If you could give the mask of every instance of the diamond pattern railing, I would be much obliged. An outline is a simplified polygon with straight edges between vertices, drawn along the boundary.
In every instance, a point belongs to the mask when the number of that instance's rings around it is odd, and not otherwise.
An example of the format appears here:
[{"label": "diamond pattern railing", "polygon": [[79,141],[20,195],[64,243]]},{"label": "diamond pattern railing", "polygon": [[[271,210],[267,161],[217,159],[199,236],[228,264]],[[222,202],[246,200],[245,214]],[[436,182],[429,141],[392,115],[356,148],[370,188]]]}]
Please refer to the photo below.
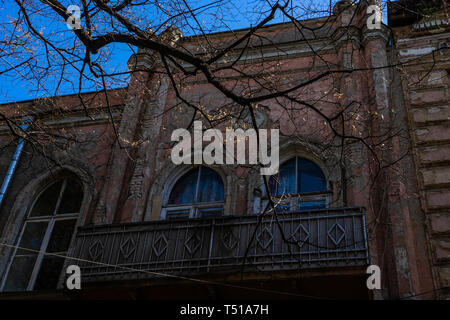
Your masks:
[{"label": "diamond pattern railing", "polygon": [[66,262],[80,266],[84,281],[102,281],[107,280],[145,278],[155,276],[151,272],[159,273],[184,274],[215,272],[240,272],[245,259],[244,271],[270,271],[357,266],[364,266],[368,264],[368,250],[364,209],[357,207],[348,208],[326,209],[307,212],[278,214],[278,223],[273,215],[259,217],[254,215],[236,216],[226,216],[211,218],[161,221],[115,225],[108,225],[79,228],[70,255],[80,260]]}]

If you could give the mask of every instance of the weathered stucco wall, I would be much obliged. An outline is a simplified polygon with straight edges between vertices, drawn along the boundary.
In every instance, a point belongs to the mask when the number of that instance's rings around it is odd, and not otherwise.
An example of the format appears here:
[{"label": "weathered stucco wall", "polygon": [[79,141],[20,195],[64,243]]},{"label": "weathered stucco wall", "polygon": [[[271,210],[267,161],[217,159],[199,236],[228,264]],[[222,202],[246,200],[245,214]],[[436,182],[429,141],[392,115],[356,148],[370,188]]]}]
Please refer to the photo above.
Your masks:
[{"label": "weathered stucco wall", "polygon": [[[402,156],[410,146],[409,135],[396,137],[384,145],[381,137],[394,128],[408,133],[408,117],[398,93],[401,86],[400,80],[395,78],[395,69],[386,68],[392,61],[385,44],[389,41],[387,29],[372,31],[365,28],[364,14],[359,13],[351,26],[347,25],[353,13],[351,9],[330,22],[314,43],[315,48],[320,48],[321,60],[311,49],[311,42],[298,38],[292,25],[273,26],[262,32],[271,45],[248,52],[243,60],[236,64],[236,69],[254,74],[278,84],[278,91],[289,84],[308,79],[330,68],[353,68],[361,71],[337,73],[299,89],[297,94],[329,116],[335,114],[354,101],[359,102],[347,110],[355,116],[344,123],[347,132],[367,136],[372,135],[376,153],[383,164],[396,163],[377,175],[378,164],[372,152],[357,142],[345,147],[345,172],[331,160],[339,155],[331,130],[318,114],[305,108],[293,111],[286,107],[290,102],[283,100],[266,100],[258,110],[262,128],[279,128],[282,134],[280,157],[284,154],[309,156],[323,166],[328,175],[330,189],[334,190],[335,206],[364,206],[367,210],[372,263],[380,265],[383,271],[383,291],[378,297],[390,298],[407,296],[434,290],[429,263],[429,254],[424,226],[425,218],[418,201],[418,190],[413,160],[409,154]],[[130,83],[126,109],[120,126],[124,140],[138,142],[139,146],[130,152],[116,147],[111,160],[110,179],[101,196],[94,221],[100,223],[159,220],[164,202],[165,187],[175,172],[182,170],[170,161],[170,135],[174,129],[187,127],[195,112],[178,99],[168,77],[153,71],[162,69],[157,60],[136,56],[132,62],[149,69],[148,73],[139,71]],[[255,188],[260,186],[261,177],[237,166],[213,165],[225,182],[225,214],[252,214]],[[184,76],[174,74],[174,81],[179,82],[183,98],[203,107],[206,113],[226,114],[232,107],[227,99],[200,76]],[[247,88],[254,80],[244,82],[238,72],[225,71],[219,75],[226,87]],[[198,45],[199,39],[181,39],[183,47]],[[209,38],[227,44],[228,34],[218,34]],[[284,54],[278,54],[282,45]],[[422,297],[433,297],[432,293]],[[227,123],[218,126],[223,129]]]},{"label": "weathered stucco wall", "polygon": [[[101,98],[95,94],[83,96],[88,102],[88,117],[76,96],[70,96],[39,100],[28,103],[0,105],[0,112],[9,116],[17,113],[19,118],[24,115],[33,115],[34,119],[31,126],[28,130],[29,136],[25,136],[25,145],[15,171],[0,209],[0,239],[1,243],[15,244],[27,214],[36,198],[45,187],[66,172],[73,174],[79,179],[83,186],[85,195],[79,218],[79,225],[89,223],[94,208],[105,179],[106,169],[115,138],[109,115]],[[12,136],[7,125],[3,123],[0,129],[0,147],[2,151],[0,159],[0,169],[3,177],[9,166],[19,138]],[[116,122],[120,116],[121,106],[120,95],[123,90],[117,92],[111,91],[111,110]],[[12,251],[10,247],[3,246],[0,250],[0,275],[4,272]],[[60,112],[47,113],[47,111],[54,108]]]},{"label": "weathered stucco wall", "polygon": [[[402,76],[403,89],[405,100],[405,108],[408,112],[411,138],[415,160],[417,178],[420,191],[421,208],[426,214],[426,225],[428,241],[431,251],[435,285],[436,289],[450,286],[450,242],[449,238],[450,226],[450,123],[449,88],[450,52],[448,39],[450,29],[446,26],[430,29],[419,29],[412,25],[394,29],[395,42],[399,61],[403,63]],[[448,291],[441,291],[440,295],[448,297]]]},{"label": "weathered stucco wall", "polygon": [[[345,109],[344,133],[368,138],[369,148],[357,140],[341,149],[340,142],[321,116],[307,108],[291,109],[286,99],[268,99],[256,109],[258,123],[265,129],[280,129],[281,163],[293,156],[304,156],[316,162],[325,172],[334,207],[361,206],[366,208],[371,261],[382,268],[382,291],[374,294],[374,298],[398,298],[430,291],[449,283],[448,246],[450,183],[448,110],[448,54],[435,53],[439,62],[420,84],[411,82],[415,75],[420,77],[426,65],[422,62],[406,70],[411,77],[400,77],[396,68],[387,68],[397,58],[395,49],[399,49],[400,61],[422,52],[422,46],[438,46],[441,35],[409,40],[397,37],[397,48],[386,48],[390,35],[386,27],[376,31],[367,29],[364,9],[356,13],[356,19],[350,19],[355,12],[350,7],[339,15],[338,5],[334,17],[309,21],[310,26],[324,25],[313,35],[300,36],[292,24],[272,26],[261,31],[264,46],[251,49],[236,65],[236,69],[254,74],[260,80],[271,80],[277,91],[331,70],[340,70],[295,91],[296,95],[328,116],[333,116]],[[170,159],[170,137],[173,130],[185,127],[191,122],[194,111],[179,100],[168,76],[158,72],[163,70],[160,62],[141,52],[129,60],[140,70],[133,73],[128,88],[120,92],[114,104],[117,108],[116,121],[117,138],[101,99],[88,105],[100,115],[97,120],[87,119],[75,97],[61,98],[59,103],[72,112],[52,117],[58,129],[70,127],[64,134],[73,133],[84,142],[61,155],[55,154],[63,167],[76,167],[80,175],[89,177],[90,197],[83,214],[82,224],[103,224],[160,220],[168,182],[190,166],[175,166]],[[225,214],[254,214],[254,201],[262,182],[259,173],[237,165],[212,165],[222,178],[225,186]],[[1,210],[0,227],[4,239],[14,239],[23,220],[14,210],[25,187],[50,169],[44,158],[35,154],[31,157],[23,157]],[[199,105],[214,118],[231,112],[237,108],[201,76],[184,76],[176,73],[173,80],[181,84],[183,98]],[[217,75],[225,86],[235,87],[237,92],[255,84],[255,79],[247,81],[237,72],[228,70]],[[173,37],[186,48],[197,48],[202,40],[197,38],[181,38]],[[210,40],[225,45],[233,40],[230,32],[211,36]],[[0,158],[0,170],[4,169],[12,152],[10,147]],[[223,130],[233,124],[225,121],[217,127]],[[383,140],[391,132],[403,132],[388,140]],[[7,259],[8,251],[0,252],[2,259]],[[432,298],[435,294],[430,293],[420,298]],[[0,106],[5,110],[13,110],[12,106]],[[0,134],[0,144],[8,141]],[[437,266],[432,274],[430,262]],[[408,153],[413,145],[414,156]],[[241,124],[248,123],[248,115]],[[29,104],[23,104],[26,113]]]}]

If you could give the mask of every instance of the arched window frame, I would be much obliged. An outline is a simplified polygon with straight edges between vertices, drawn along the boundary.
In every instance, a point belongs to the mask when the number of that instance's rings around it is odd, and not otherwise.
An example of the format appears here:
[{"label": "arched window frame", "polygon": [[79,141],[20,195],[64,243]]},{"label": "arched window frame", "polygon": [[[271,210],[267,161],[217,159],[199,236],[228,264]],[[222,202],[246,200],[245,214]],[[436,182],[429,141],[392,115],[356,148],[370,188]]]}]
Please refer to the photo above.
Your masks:
[{"label": "arched window frame", "polygon": [[[38,180],[44,180],[38,183],[39,191],[31,198],[25,209],[25,213],[21,219],[20,228],[13,239],[15,244],[19,247],[23,237],[27,223],[40,222],[47,222],[44,235],[41,242],[38,255],[34,262],[33,269],[25,291],[35,290],[36,281],[42,266],[42,263],[48,248],[49,242],[53,233],[56,222],[67,220],[74,220],[74,227],[66,248],[63,255],[67,255],[75,235],[76,228],[81,224],[80,219],[85,215],[81,214],[86,210],[86,205],[88,201],[88,196],[85,184],[73,173],[62,171],[57,174],[54,174],[51,179],[47,176]],[[66,187],[69,180],[78,182],[82,190],[82,194],[80,206],[78,212],[57,214],[58,209],[60,209],[61,201]],[[55,208],[52,215],[40,216],[30,216],[37,202],[47,189],[62,180],[59,190],[58,198],[55,204]],[[13,264],[14,258],[18,256],[18,248],[16,247],[10,252],[8,263],[0,281],[0,292],[5,291],[5,286]],[[32,189],[34,183],[30,183],[25,189]],[[57,276],[59,281],[62,270]],[[62,252],[51,252],[58,255]],[[62,267],[67,263],[64,260]],[[12,211],[16,211],[14,207]],[[23,198],[20,202],[23,202]]]},{"label": "arched window frame", "polygon": [[[196,166],[194,167],[190,167],[179,172],[169,180],[164,189],[163,206],[161,212],[161,220],[200,218],[209,215],[202,215],[202,211],[210,210],[214,211],[218,210],[221,213],[214,216],[222,215],[224,214],[225,202],[225,191],[226,185],[223,176],[218,172],[212,168],[205,166]],[[200,177],[202,168],[208,168],[214,171],[221,179],[224,189],[224,201],[206,202],[196,202],[189,204],[169,204],[170,194],[180,179],[185,175],[196,168],[199,168],[199,172],[197,178],[197,185],[194,200],[197,196],[197,194],[200,187]]]},{"label": "arched window frame", "polygon": [[[305,211],[309,210],[307,206],[312,203],[322,202],[324,203],[323,207],[327,208],[331,206],[333,193],[330,190],[329,182],[327,178],[327,173],[317,161],[302,155],[294,155],[286,158],[280,163],[280,167],[295,158],[296,160],[295,170],[296,180],[297,182],[298,168],[297,161],[300,159],[305,159],[315,164],[324,174],[326,190],[322,191],[306,193],[295,193],[287,195],[272,195],[272,199],[276,199],[277,209],[281,212],[290,212]],[[268,202],[268,195],[264,192],[262,199],[261,208],[264,208]],[[296,184],[296,191],[298,187]],[[313,207],[312,209],[317,209]]]}]

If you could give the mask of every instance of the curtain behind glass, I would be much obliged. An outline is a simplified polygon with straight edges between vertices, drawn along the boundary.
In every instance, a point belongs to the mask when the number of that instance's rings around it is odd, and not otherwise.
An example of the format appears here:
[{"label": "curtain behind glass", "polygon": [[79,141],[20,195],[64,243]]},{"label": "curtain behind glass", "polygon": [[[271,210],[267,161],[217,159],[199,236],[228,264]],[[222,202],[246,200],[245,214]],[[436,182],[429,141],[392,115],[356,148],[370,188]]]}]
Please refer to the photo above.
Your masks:
[{"label": "curtain behind glass", "polygon": [[198,202],[207,202],[224,201],[224,186],[221,177],[213,170],[206,167],[202,167],[201,170],[200,183],[197,197],[197,201],[194,201],[195,194],[197,185],[197,181],[199,172],[199,168],[196,168],[190,171],[178,180],[169,197],[169,204],[188,204]]},{"label": "curtain behind glass", "polygon": [[294,158],[280,166],[279,174],[271,177],[269,185],[270,189],[272,195],[278,196],[295,193],[295,169],[296,159]]},{"label": "curtain behind glass", "polygon": [[[280,169],[278,174],[271,177],[269,181],[269,187],[272,195],[277,196],[299,193],[305,193],[326,191],[326,182],[325,177],[321,169],[313,162],[302,158],[293,158],[280,166]],[[297,164],[297,178],[295,167]]]},{"label": "curtain behind glass", "polygon": [[299,159],[298,164],[298,172],[300,173],[298,177],[299,193],[304,193],[315,192],[326,191],[326,183],[324,175],[321,169],[317,165],[310,161],[305,159]]},{"label": "curtain behind glass", "polygon": [[221,177],[213,170],[202,166],[200,181],[200,186],[198,192],[198,202],[207,202],[224,201],[224,190],[223,183]]},{"label": "curtain behind glass", "polygon": [[199,170],[199,168],[195,168],[187,173],[178,180],[171,193],[169,199],[169,204],[185,204],[194,203],[194,200]]}]

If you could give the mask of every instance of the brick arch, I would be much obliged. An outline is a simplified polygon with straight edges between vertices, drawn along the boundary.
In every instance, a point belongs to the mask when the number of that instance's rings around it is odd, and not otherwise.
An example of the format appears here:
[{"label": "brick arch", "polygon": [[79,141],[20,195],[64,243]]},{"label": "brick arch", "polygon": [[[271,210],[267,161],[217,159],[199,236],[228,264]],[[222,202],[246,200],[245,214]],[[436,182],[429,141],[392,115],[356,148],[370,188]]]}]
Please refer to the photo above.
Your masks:
[{"label": "brick arch", "polygon": [[[43,191],[54,182],[64,177],[70,177],[79,181],[83,189],[83,198],[77,223],[77,227],[83,225],[85,222],[89,206],[93,196],[94,190],[94,183],[87,172],[71,165],[63,165],[51,169],[41,174],[30,181],[21,191],[16,198],[11,209],[0,239],[1,243],[15,245],[20,232],[26,217],[34,202],[41,193]],[[14,249],[10,247],[0,247],[0,281],[5,276],[5,272]]]}]

